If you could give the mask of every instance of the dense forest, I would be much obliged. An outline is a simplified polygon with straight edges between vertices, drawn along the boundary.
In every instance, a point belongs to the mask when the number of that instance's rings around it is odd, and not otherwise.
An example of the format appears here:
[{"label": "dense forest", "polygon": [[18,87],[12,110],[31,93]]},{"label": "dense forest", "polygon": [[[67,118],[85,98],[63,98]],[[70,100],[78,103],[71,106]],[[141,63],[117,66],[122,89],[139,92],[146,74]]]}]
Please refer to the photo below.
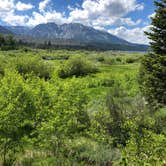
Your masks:
[{"label": "dense forest", "polygon": [[151,32],[145,32],[151,40],[151,50],[145,56],[144,53],[105,51],[72,50],[62,49],[52,50],[50,41],[45,43],[46,48],[40,49],[34,48],[20,43],[10,35],[0,36],[0,145],[0,165],[7,166],[46,166],[64,166],[77,165],[81,166],[88,165],[104,166],[147,165],[162,166],[166,165],[166,37],[166,0],[156,1],[156,14],[152,19],[152,23]]}]

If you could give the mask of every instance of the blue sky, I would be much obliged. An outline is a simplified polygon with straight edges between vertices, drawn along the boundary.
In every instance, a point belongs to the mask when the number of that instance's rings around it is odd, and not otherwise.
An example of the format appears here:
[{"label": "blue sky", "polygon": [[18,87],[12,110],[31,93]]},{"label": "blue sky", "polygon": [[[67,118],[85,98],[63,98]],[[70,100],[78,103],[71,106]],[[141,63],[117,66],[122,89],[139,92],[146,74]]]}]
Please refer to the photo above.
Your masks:
[{"label": "blue sky", "polygon": [[144,36],[144,31],[148,31],[150,26],[150,16],[153,16],[154,10],[153,0],[0,0],[0,25],[29,26],[35,26],[42,23],[53,22],[59,24],[75,22],[79,23],[96,28],[96,29],[103,30],[118,36],[132,42],[139,43],[143,43],[147,44],[149,42],[145,35]]}]

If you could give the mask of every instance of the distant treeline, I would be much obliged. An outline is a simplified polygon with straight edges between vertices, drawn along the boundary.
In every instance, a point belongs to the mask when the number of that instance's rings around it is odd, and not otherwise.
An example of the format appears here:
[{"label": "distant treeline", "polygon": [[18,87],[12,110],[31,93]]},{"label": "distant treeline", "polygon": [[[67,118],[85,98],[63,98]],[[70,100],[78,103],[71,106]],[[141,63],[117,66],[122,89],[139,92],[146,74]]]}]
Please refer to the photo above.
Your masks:
[{"label": "distant treeline", "polygon": [[46,49],[54,49],[54,50],[58,49],[77,50],[93,50],[100,51],[111,50],[130,51],[145,51],[149,48],[148,47],[147,45],[130,45],[112,44],[93,43],[86,43],[82,44],[79,42],[70,40],[62,39],[57,39],[53,41],[49,40],[39,39],[35,39],[23,36],[22,38],[10,35],[0,35],[0,46],[1,50],[8,50],[17,49],[20,47],[24,47],[24,46],[33,48]]},{"label": "distant treeline", "polygon": [[1,35],[0,33],[0,49],[3,50],[12,50],[17,49],[18,45],[17,47],[17,42],[16,41],[12,35]]}]

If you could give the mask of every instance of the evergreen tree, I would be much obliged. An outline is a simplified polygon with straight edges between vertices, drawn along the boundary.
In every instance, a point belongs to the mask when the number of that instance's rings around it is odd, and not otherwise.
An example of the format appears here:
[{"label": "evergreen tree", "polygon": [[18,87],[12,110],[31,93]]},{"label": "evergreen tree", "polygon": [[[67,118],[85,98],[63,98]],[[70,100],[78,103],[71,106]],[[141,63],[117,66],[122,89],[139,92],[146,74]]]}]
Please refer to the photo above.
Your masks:
[{"label": "evergreen tree", "polygon": [[150,19],[152,19],[152,23],[151,32],[145,32],[148,36],[151,41],[152,39],[151,43],[150,41],[151,47],[156,54],[166,54],[166,0],[161,0],[159,1],[155,1],[156,8],[155,12],[155,16]]},{"label": "evergreen tree", "polygon": [[141,89],[149,104],[153,108],[157,108],[166,105],[166,0],[157,0],[159,1],[155,1],[156,8],[155,15],[152,19],[152,23],[151,32],[146,32],[146,33],[151,41],[150,43],[152,50],[152,52],[145,56],[142,62],[140,74],[141,78]]},{"label": "evergreen tree", "polygon": [[4,45],[5,41],[4,36],[0,34],[0,47]]}]

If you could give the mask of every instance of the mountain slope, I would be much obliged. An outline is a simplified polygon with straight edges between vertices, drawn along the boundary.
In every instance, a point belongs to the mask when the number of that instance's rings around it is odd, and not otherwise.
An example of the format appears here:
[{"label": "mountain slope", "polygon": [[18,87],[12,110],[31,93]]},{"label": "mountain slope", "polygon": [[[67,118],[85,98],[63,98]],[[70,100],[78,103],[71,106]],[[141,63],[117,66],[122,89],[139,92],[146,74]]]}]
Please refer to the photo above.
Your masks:
[{"label": "mountain slope", "polygon": [[6,34],[4,35],[9,34],[13,34],[11,31],[1,26],[0,27],[0,34]]},{"label": "mountain slope", "polygon": [[29,35],[36,38],[55,39],[55,38],[64,39],[70,39],[76,41],[78,41],[84,43],[98,43],[117,44],[124,44],[128,45],[130,43],[126,41],[117,37],[106,32],[101,31],[94,29],[95,28],[85,26],[81,24],[75,23],[65,24],[61,25],[57,25],[53,23],[48,23],[46,24],[42,24],[38,25],[29,32]]},{"label": "mountain slope", "polygon": [[31,28],[22,26],[6,26],[4,27],[13,33],[13,34],[18,35],[28,35],[29,32]]}]

